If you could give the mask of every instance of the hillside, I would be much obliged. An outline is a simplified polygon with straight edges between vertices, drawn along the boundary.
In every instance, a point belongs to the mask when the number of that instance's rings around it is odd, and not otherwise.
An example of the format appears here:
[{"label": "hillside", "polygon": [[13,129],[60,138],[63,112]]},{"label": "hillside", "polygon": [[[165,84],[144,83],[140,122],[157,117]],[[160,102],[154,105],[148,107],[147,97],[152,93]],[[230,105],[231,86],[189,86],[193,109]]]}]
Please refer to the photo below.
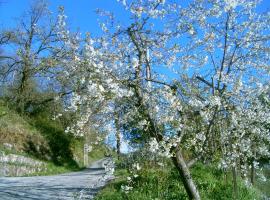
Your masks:
[{"label": "hillside", "polygon": [[[70,171],[78,170],[83,167],[83,148],[84,140],[81,138],[77,138],[65,132],[60,122],[51,120],[45,112],[34,116],[24,116],[20,115],[15,111],[10,108],[7,104],[2,101],[0,103],[0,176],[23,176],[28,175],[55,174]],[[104,155],[104,148],[100,148],[95,150],[89,154],[89,162],[98,159]]]}]

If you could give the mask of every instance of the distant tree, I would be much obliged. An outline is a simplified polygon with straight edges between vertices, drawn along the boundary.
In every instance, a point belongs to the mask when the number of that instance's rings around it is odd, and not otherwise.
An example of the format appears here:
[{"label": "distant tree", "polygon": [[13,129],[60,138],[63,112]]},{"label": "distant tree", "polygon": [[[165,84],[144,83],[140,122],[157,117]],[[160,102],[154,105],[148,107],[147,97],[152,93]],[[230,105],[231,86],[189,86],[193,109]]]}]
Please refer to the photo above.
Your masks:
[{"label": "distant tree", "polygon": [[38,93],[44,89],[48,89],[48,85],[54,83],[49,80],[54,78],[57,71],[57,60],[62,47],[59,44],[59,38],[57,34],[57,20],[52,17],[48,9],[45,1],[37,1],[32,4],[30,8],[18,21],[17,27],[7,31],[9,32],[3,34],[1,41],[9,44],[15,50],[15,54],[7,50],[1,56],[5,61],[1,68],[4,80],[9,82],[9,89],[11,92],[17,107],[20,112],[24,112],[35,99]]}]

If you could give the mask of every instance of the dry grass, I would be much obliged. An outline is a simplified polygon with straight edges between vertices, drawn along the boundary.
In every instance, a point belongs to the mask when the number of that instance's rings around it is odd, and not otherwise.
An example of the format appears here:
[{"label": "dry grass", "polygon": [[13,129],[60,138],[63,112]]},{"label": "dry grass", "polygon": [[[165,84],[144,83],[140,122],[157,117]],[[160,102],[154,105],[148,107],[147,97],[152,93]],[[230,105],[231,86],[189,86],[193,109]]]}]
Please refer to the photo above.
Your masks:
[{"label": "dry grass", "polygon": [[5,106],[0,104],[0,114],[1,112],[0,121],[0,144],[2,147],[5,143],[13,145],[12,146],[12,151],[23,153],[29,151],[34,146],[30,146],[34,144],[35,144],[35,148],[38,150],[42,149],[45,150],[48,145],[46,141],[42,136],[38,130],[37,130],[32,126],[22,117],[13,111],[9,109]]}]

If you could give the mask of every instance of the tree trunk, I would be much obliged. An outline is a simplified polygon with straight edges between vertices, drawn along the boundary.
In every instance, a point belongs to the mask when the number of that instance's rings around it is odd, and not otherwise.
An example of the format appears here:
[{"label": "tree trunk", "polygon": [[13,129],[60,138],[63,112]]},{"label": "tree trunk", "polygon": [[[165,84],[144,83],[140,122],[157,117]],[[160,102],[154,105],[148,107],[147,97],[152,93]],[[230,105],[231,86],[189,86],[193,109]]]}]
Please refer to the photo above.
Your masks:
[{"label": "tree trunk", "polygon": [[16,96],[17,102],[16,101],[17,105],[18,111],[20,113],[24,113],[25,109],[25,107],[26,97],[25,92],[27,88],[27,82],[29,77],[28,76],[28,68],[30,68],[26,65],[28,64],[24,64],[24,67],[22,69],[22,76],[19,84],[17,98]]},{"label": "tree trunk", "polygon": [[237,178],[237,170],[236,166],[232,168],[233,182],[233,186],[234,192],[233,190],[234,194],[234,199],[238,199],[238,193]]},{"label": "tree trunk", "polygon": [[250,180],[252,185],[256,184],[255,183],[255,173],[254,160],[253,160],[251,164],[251,169]]},{"label": "tree trunk", "polygon": [[186,191],[189,197],[189,199],[195,200],[199,200],[201,199],[199,193],[199,192],[191,176],[191,174],[183,157],[181,150],[177,150],[176,153],[175,157],[172,158],[173,162],[177,169],[180,175]]},{"label": "tree trunk", "polygon": [[116,148],[117,152],[118,160],[120,159],[120,152],[121,154],[120,149],[121,144],[120,131],[119,116],[119,114],[117,113],[115,113],[115,120],[116,136]]}]

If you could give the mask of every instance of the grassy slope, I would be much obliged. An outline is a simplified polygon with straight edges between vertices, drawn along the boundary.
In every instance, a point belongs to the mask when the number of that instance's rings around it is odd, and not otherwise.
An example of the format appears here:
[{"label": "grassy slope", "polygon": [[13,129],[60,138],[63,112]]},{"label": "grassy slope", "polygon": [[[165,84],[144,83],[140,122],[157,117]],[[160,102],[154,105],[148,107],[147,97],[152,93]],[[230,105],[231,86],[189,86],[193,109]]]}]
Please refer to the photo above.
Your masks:
[{"label": "grassy slope", "polygon": [[[117,170],[116,175],[118,178],[107,186],[97,195],[96,200],[147,200],[151,199],[160,200],[188,199],[186,193],[176,170],[168,168],[153,167],[151,168],[142,170],[139,174],[138,178],[134,179],[133,190],[127,194],[121,191],[121,185],[127,185],[126,178],[128,174],[126,170]],[[226,179],[222,172],[214,168],[205,166],[201,164],[197,164],[192,170],[192,174],[200,191],[202,199],[212,200],[229,200],[233,199],[233,188],[230,177]],[[248,188],[239,180],[239,199],[246,200],[260,199],[259,192],[252,188]]]},{"label": "grassy slope", "polygon": [[[45,114],[41,114],[31,118],[25,116],[21,116],[13,110],[8,108],[3,102],[0,102],[0,150],[6,153],[10,153],[22,155],[35,159],[44,161],[46,163],[46,170],[32,175],[44,175],[55,174],[79,170],[83,168],[83,139],[76,138],[71,135],[64,134],[64,129],[58,121],[53,121]],[[104,147],[100,147],[93,150],[90,154],[89,160],[94,161],[104,156]],[[8,148],[4,145],[5,143],[10,144],[14,147]]]}]

